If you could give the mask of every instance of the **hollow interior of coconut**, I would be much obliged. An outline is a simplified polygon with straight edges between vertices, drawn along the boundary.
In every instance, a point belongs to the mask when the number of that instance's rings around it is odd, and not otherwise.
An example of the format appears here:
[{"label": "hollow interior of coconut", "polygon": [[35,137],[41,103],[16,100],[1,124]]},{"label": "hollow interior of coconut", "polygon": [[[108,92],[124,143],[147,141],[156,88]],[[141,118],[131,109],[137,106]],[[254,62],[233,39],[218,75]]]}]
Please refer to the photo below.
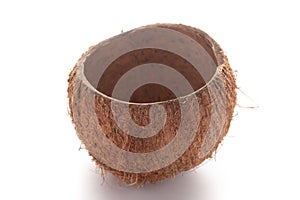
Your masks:
[{"label": "hollow interior of coconut", "polygon": [[[151,31],[146,32],[143,29],[133,32],[124,33],[124,37],[131,34],[133,38],[141,35],[145,38],[150,38],[146,45],[144,40],[136,41],[134,45],[127,40],[116,38],[109,39],[112,41],[105,45],[99,45],[86,59],[84,65],[84,75],[91,86],[101,93],[116,100],[135,103],[153,103],[171,100],[182,97],[201,89],[206,84],[210,81],[216,72],[217,67],[215,55],[211,48],[211,44],[207,44],[208,40],[199,41],[195,41],[183,34],[175,34],[176,40],[171,39],[151,37]],[[140,45],[144,48],[133,48]],[[120,52],[122,48],[124,53]],[[206,45],[198,45],[203,43]]]}]

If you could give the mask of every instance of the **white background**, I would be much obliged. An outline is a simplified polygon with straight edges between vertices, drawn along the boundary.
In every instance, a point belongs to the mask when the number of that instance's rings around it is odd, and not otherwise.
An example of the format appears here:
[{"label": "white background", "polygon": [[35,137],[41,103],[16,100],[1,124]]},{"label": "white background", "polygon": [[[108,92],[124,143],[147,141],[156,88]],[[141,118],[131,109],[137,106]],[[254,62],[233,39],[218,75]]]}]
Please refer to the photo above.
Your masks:
[{"label": "white background", "polygon": [[[0,6],[0,135],[0,199],[77,199],[100,200],[171,199],[175,200],[276,199],[300,199],[299,119],[300,107],[299,87],[300,17],[299,7],[296,0],[274,1],[162,1],[32,1],[1,1]],[[239,91],[239,105],[244,106],[260,106],[256,109],[238,108],[228,135],[214,158],[193,171],[156,185],[148,185],[140,189],[119,186],[109,175],[103,185],[100,173],[91,161],[85,150],[78,151],[80,144],[70,120],[67,109],[67,80],[69,72],[83,52],[90,46],[110,37],[140,26],[158,22],[181,23],[200,28],[210,34],[221,46],[228,56],[233,69],[237,71],[238,86],[250,97],[245,96]]]}]

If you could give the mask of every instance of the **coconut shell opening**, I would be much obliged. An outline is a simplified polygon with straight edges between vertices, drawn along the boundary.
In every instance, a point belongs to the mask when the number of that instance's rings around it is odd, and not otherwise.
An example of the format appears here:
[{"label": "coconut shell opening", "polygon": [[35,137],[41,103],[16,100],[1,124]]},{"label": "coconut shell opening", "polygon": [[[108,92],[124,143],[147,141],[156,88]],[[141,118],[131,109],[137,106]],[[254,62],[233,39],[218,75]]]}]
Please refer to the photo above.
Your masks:
[{"label": "coconut shell opening", "polygon": [[177,174],[194,168],[211,156],[228,131],[236,101],[236,88],[235,79],[226,57],[218,44],[209,36],[201,30],[189,26],[174,24],[156,24],[135,29],[104,41],[90,48],[80,59],[70,74],[68,92],[71,115],[78,136],[98,166],[105,171],[109,172],[125,183],[141,185],[148,182],[152,183],[173,177]]}]

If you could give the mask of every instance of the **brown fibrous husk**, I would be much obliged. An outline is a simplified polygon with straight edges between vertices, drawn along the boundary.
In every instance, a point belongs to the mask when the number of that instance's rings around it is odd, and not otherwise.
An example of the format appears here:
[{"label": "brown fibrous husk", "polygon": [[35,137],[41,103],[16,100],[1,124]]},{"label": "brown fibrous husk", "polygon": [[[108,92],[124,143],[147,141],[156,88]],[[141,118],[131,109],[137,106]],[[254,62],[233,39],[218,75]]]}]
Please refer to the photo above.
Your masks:
[{"label": "brown fibrous husk", "polygon": [[[113,99],[108,97],[111,95],[111,88],[119,78],[116,74],[116,70],[121,71],[120,76],[133,67],[145,62],[150,56],[152,61],[160,62],[173,67],[187,76],[193,76],[192,68],[188,67],[182,69],[180,66],[189,64],[179,58],[177,59],[167,52],[148,49],[134,52],[131,52],[132,56],[128,58],[120,58],[118,63],[112,63],[111,70],[106,72],[107,76],[99,82],[96,89],[100,92],[96,93],[82,81],[83,72],[78,70],[79,65],[97,46],[93,46],[81,57],[69,76],[68,99],[69,97],[70,114],[78,136],[98,166],[106,172],[109,172],[123,182],[130,184],[141,185],[147,183],[155,183],[162,180],[173,177],[179,173],[192,169],[200,164],[206,159],[211,157],[228,131],[236,103],[236,88],[235,77],[226,57],[218,44],[208,35],[199,29],[179,24],[154,24],[145,27],[158,27],[171,29],[177,31],[190,37],[199,43],[209,54],[213,59],[216,65],[220,69],[214,79],[220,80],[224,86],[226,101],[222,101],[218,98],[212,99],[206,87],[206,83],[200,77],[190,78],[197,81],[191,84],[195,90],[195,94],[198,100],[200,108],[200,120],[196,135],[191,145],[178,159],[167,166],[153,171],[138,173],[119,171],[109,166],[97,159],[99,151],[106,149],[101,144],[95,130],[101,125],[103,133],[106,137],[121,149],[132,152],[139,153],[150,152],[161,148],[167,144],[175,137],[180,121],[180,113],[178,108],[179,104],[175,101],[168,101],[168,99],[175,99],[174,94],[166,88],[157,89],[155,85],[149,86],[150,91],[159,91],[147,99],[141,98],[142,92],[136,92],[130,101],[144,103],[148,101],[154,102],[158,101],[165,107],[167,114],[167,118],[165,126],[157,135],[147,138],[137,138],[127,134],[116,125],[110,106]],[[224,104],[226,113],[222,128],[217,140],[208,134],[209,123],[219,124],[218,113],[212,117],[211,108],[213,104]],[[148,115],[150,105],[143,104],[141,105],[130,105],[130,115],[135,122],[140,125],[146,125],[149,121]],[[97,117],[97,121],[91,120],[91,112],[95,112]],[[124,64],[122,70],[116,66],[120,62]],[[202,154],[206,145],[210,147],[204,155]],[[130,59],[133,55],[138,61]],[[215,87],[216,94],[218,91],[218,87],[213,85]],[[90,101],[95,102],[92,106]]]}]

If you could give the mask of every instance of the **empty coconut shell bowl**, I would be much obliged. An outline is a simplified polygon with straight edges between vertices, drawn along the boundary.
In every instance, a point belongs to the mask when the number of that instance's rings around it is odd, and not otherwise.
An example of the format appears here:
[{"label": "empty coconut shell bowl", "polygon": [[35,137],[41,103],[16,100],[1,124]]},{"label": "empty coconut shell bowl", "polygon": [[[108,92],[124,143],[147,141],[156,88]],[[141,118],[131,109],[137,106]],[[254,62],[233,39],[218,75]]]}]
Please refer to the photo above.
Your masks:
[{"label": "empty coconut shell bowl", "polygon": [[142,185],[146,183],[155,183],[175,176],[180,173],[190,170],[196,167],[206,159],[211,157],[228,131],[236,102],[236,88],[235,77],[226,57],[221,48],[208,34],[196,28],[180,24],[155,24],[140,27],[105,40],[89,48],[78,61],[69,76],[68,96],[69,100],[70,113],[77,135],[99,168],[112,174],[122,182],[134,185]]}]

